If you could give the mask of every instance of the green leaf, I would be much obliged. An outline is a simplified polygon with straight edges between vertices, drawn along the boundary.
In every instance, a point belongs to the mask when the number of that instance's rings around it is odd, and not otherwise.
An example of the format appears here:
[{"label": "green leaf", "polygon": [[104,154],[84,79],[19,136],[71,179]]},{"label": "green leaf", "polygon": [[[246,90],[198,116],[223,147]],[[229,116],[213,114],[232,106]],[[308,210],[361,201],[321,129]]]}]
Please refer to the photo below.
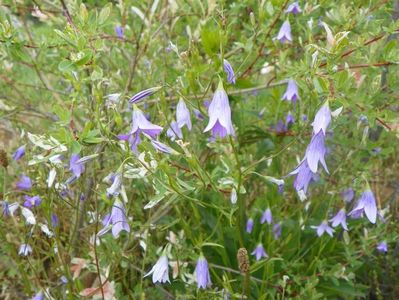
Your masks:
[{"label": "green leaf", "polygon": [[110,14],[111,10],[109,6],[105,6],[107,7],[104,7],[101,11],[99,15],[98,22],[101,25],[107,20]]},{"label": "green leaf", "polygon": [[64,60],[59,63],[58,68],[61,72],[70,72],[74,70],[74,63],[72,61],[66,60]]}]

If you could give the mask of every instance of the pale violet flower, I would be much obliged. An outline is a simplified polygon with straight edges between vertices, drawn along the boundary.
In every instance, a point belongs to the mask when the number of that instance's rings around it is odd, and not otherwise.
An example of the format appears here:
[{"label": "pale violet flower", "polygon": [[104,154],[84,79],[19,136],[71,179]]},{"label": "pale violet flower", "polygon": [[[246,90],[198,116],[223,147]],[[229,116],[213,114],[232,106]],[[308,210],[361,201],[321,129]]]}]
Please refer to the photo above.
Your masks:
[{"label": "pale violet flower", "polygon": [[334,230],[329,226],[327,221],[325,220],[318,226],[310,226],[314,229],[316,229],[317,234],[320,238],[324,233],[326,233],[332,237],[333,235]]},{"label": "pale violet flower", "polygon": [[157,283],[158,282],[163,283],[168,282],[170,283],[168,271],[168,259],[166,255],[162,255],[150,271],[143,277],[146,277],[152,274],[152,279],[153,283]]},{"label": "pale violet flower", "polygon": [[176,151],[172,149],[172,148],[165,144],[161,142],[154,139],[151,139],[151,143],[155,149],[161,152],[168,154],[175,154],[176,152]]},{"label": "pale violet flower", "polygon": [[16,185],[17,189],[22,190],[31,190],[32,186],[32,184],[31,180],[28,176],[24,175],[21,175],[19,182],[18,181]]},{"label": "pale violet flower", "polygon": [[158,91],[163,87],[159,86],[151,88],[141,91],[130,98],[129,102],[132,103],[136,103],[145,98],[152,95]]},{"label": "pale violet flower", "polygon": [[18,147],[17,149],[13,155],[13,159],[16,161],[17,161],[22,158],[25,154],[25,145]]},{"label": "pale violet flower", "polygon": [[18,254],[21,256],[27,256],[32,253],[33,250],[32,249],[30,245],[28,244],[21,244],[19,248]]},{"label": "pale violet flower", "polygon": [[329,173],[325,160],[325,155],[327,150],[325,146],[325,137],[322,131],[320,130],[319,132],[312,137],[311,141],[306,150],[306,159],[310,170],[314,173],[316,173],[318,168],[319,161],[327,173]]},{"label": "pale violet flower", "polygon": [[137,147],[141,142],[141,133],[146,134],[153,138],[160,134],[163,129],[161,126],[155,125],[148,121],[141,110],[136,107],[133,109],[132,122],[132,128],[129,134],[118,135],[119,140],[124,140],[129,142],[131,149],[134,153],[137,153]]},{"label": "pale violet flower", "polygon": [[331,219],[330,220],[332,223],[332,227],[336,227],[339,225],[341,225],[343,229],[347,231],[348,229],[346,221],[346,212],[344,208],[342,209],[340,209],[336,215]]},{"label": "pale violet flower", "polygon": [[180,99],[178,105],[177,103],[176,112],[176,120],[179,127],[180,128],[181,128],[185,125],[187,126],[188,130],[192,130],[192,126],[190,112],[187,107],[183,99]]},{"label": "pale violet flower", "polygon": [[246,226],[246,231],[247,233],[251,233],[253,229],[254,223],[253,219],[251,218],[250,217],[247,221]]},{"label": "pale violet flower", "polygon": [[114,238],[118,238],[120,234],[121,230],[122,231],[130,232],[130,227],[128,221],[127,223],[126,213],[123,204],[120,200],[116,199],[114,203],[110,215],[106,215],[103,221],[104,228],[98,232],[97,236],[102,236],[110,230],[112,230],[112,234]]},{"label": "pale violet flower", "polygon": [[353,199],[355,195],[355,193],[353,189],[352,188],[349,188],[342,190],[340,194],[341,198],[342,197],[345,202],[350,203]]},{"label": "pale violet flower", "polygon": [[207,287],[211,286],[211,282],[209,270],[208,263],[204,256],[201,255],[198,260],[196,265],[195,272],[195,276],[197,283],[198,288],[206,289]]},{"label": "pale violet flower", "polygon": [[111,177],[112,185],[108,188],[106,189],[107,195],[108,198],[112,196],[118,196],[120,192],[122,184],[122,174],[120,173],[116,173]]},{"label": "pale violet flower", "polygon": [[280,223],[275,223],[273,226],[273,231],[274,239],[276,239],[276,240],[280,238],[282,232],[282,228]]},{"label": "pale violet flower", "polygon": [[235,133],[232,125],[231,114],[231,110],[228,97],[223,87],[222,81],[220,81],[217,89],[214,94],[212,101],[209,106],[208,110],[209,116],[209,123],[203,132],[212,131],[212,135],[215,139],[218,135],[222,138],[228,135],[235,135]]},{"label": "pale violet flower", "polygon": [[268,256],[262,244],[261,245],[260,242],[251,254],[255,256],[257,261],[258,261],[262,258],[268,258]]},{"label": "pale violet flower", "polygon": [[272,217],[272,213],[270,209],[271,208],[267,208],[262,215],[260,222],[262,224],[264,224],[266,221],[269,225],[271,224],[273,219]]},{"label": "pale violet flower", "polygon": [[309,185],[313,177],[313,174],[309,167],[306,159],[304,159],[298,166],[295,170],[288,174],[288,176],[297,175],[294,181],[294,187],[298,193],[302,189],[304,193],[306,193]]},{"label": "pale violet flower", "polygon": [[384,253],[386,254],[388,251],[388,246],[386,241],[382,241],[382,242],[378,244],[376,248],[379,252]]},{"label": "pale violet flower", "polygon": [[227,81],[231,84],[235,84],[235,82],[236,80],[234,71],[230,63],[225,59],[223,61],[224,71],[226,72],[227,76]]},{"label": "pale violet flower", "polygon": [[277,36],[277,39],[283,44],[292,42],[291,28],[290,24],[288,20],[286,20],[283,24]]},{"label": "pale violet flower", "polygon": [[328,127],[331,121],[331,112],[327,102],[319,109],[315,116],[314,120],[312,124],[313,128],[313,133],[316,134],[322,131],[325,137],[327,128]]},{"label": "pale violet flower", "polygon": [[44,296],[43,292],[39,292],[30,300],[44,300]]},{"label": "pale violet flower", "polygon": [[288,6],[288,7],[285,12],[287,13],[291,13],[295,15],[301,13],[302,11],[300,7],[298,2],[294,2],[292,3]]},{"label": "pale violet flower", "polygon": [[287,88],[282,98],[282,100],[286,100],[290,101],[294,103],[298,100],[300,99],[299,96],[298,87],[295,81],[291,79],[289,79],[287,84]]},{"label": "pale violet flower", "polygon": [[347,215],[357,218],[363,215],[363,211],[364,212],[371,223],[374,224],[376,223],[377,213],[377,208],[376,201],[373,194],[371,190],[365,190],[358,200],[355,206],[351,212]]},{"label": "pale violet flower", "polygon": [[183,137],[182,131],[177,122],[176,121],[172,121],[174,122],[171,122],[170,126],[167,131],[166,133],[169,138],[173,141],[177,138],[182,139]]}]

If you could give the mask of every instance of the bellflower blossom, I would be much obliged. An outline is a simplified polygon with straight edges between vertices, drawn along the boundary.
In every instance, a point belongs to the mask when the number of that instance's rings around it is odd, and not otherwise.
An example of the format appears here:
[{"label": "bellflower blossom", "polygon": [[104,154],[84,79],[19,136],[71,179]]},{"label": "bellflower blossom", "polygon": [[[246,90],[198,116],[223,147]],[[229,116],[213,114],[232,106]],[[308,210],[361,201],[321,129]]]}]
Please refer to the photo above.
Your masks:
[{"label": "bellflower blossom", "polygon": [[40,197],[39,196],[35,196],[31,197],[26,195],[24,197],[25,199],[24,206],[30,208],[35,207],[40,205],[42,201]]},{"label": "bellflower blossom", "polygon": [[179,128],[181,128],[185,125],[187,126],[188,130],[190,130],[191,132],[192,126],[190,112],[187,107],[183,99],[180,99],[178,105],[177,103],[176,112],[176,120],[178,124]]},{"label": "bellflower blossom", "polygon": [[327,173],[329,173],[324,157],[326,153],[325,141],[325,137],[321,129],[317,134],[312,137],[311,141],[306,150],[306,159],[310,170],[314,173],[316,173],[318,168],[319,161],[324,168]]},{"label": "bellflower blossom", "polygon": [[316,229],[317,233],[317,234],[320,238],[324,233],[326,233],[332,237],[333,235],[334,230],[329,226],[327,221],[325,220],[318,226],[310,226],[314,229]]},{"label": "bellflower blossom", "polygon": [[285,125],[288,129],[288,127],[290,124],[294,124],[295,120],[294,116],[290,113],[292,112],[289,112],[286,117]]},{"label": "bellflower blossom", "polygon": [[271,208],[267,208],[262,215],[260,222],[262,224],[264,224],[266,222],[270,225],[272,222],[272,213],[270,209]]},{"label": "bellflower blossom", "polygon": [[286,20],[283,24],[276,38],[283,44],[292,42],[291,28],[290,24],[288,20]]},{"label": "bellflower blossom", "polygon": [[343,190],[340,192],[340,195],[346,203],[350,203],[353,199],[355,195],[355,193],[353,189],[352,188],[348,188]]},{"label": "bellflower blossom", "polygon": [[223,61],[224,70],[227,75],[227,81],[231,84],[235,84],[236,80],[234,71],[230,63],[225,59]]},{"label": "bellflower blossom", "polygon": [[250,217],[247,221],[246,226],[246,231],[247,233],[251,233],[253,229],[254,223],[253,219],[251,218]]},{"label": "bellflower blossom", "polygon": [[222,81],[220,81],[217,89],[214,94],[212,101],[209,106],[208,112],[209,114],[209,123],[203,132],[212,131],[212,136],[216,138],[219,135],[222,139],[227,135],[235,135],[231,119],[231,110],[228,97],[223,87]]},{"label": "bellflower blossom", "polygon": [[141,110],[135,107],[133,111],[132,120],[132,128],[129,134],[118,135],[119,140],[124,140],[129,142],[131,149],[134,153],[137,153],[137,146],[141,143],[140,133],[144,133],[148,135],[153,138],[160,134],[163,129],[161,126],[155,125],[148,121]]},{"label": "bellflower blossom", "polygon": [[329,108],[328,103],[326,103],[319,109],[315,116],[314,120],[312,124],[313,128],[313,133],[316,134],[320,132],[321,129],[324,135],[326,135],[326,132],[327,128],[331,121],[331,112]]},{"label": "bellflower blossom", "polygon": [[39,292],[30,300],[44,300],[44,296],[43,292]]},{"label": "bellflower blossom", "polygon": [[296,101],[300,99],[299,96],[298,87],[295,81],[291,79],[289,79],[287,84],[287,88],[282,98],[282,100],[286,100],[296,103]]},{"label": "bellflower blossom", "polygon": [[19,182],[18,181],[16,185],[17,189],[22,190],[31,190],[32,186],[32,184],[31,180],[28,176],[24,175],[21,175]]},{"label": "bellflower blossom", "polygon": [[262,257],[267,258],[268,258],[268,256],[262,244],[259,243],[252,253],[251,254],[255,256],[257,261],[259,261]]},{"label": "bellflower blossom", "polygon": [[17,161],[22,158],[25,154],[25,145],[24,145],[22,146],[21,146],[14,152],[13,157],[14,160]]},{"label": "bellflower blossom", "polygon": [[331,219],[330,220],[332,223],[332,227],[336,227],[339,225],[341,225],[344,230],[348,231],[348,229],[346,221],[346,212],[344,208],[342,209],[340,209],[338,213]]},{"label": "bellflower blossom", "polygon": [[386,254],[388,251],[388,246],[386,242],[387,241],[382,241],[382,242],[378,244],[376,248],[379,252],[384,253]]},{"label": "bellflower blossom", "polygon": [[30,245],[28,244],[21,244],[19,248],[18,254],[21,256],[27,256],[32,253],[33,250],[32,249]]},{"label": "bellflower blossom", "polygon": [[124,31],[123,27],[118,25],[119,26],[115,26],[115,32],[118,38],[123,39],[124,37]]},{"label": "bellflower blossom", "polygon": [[97,235],[100,236],[104,235],[106,233],[111,229],[112,229],[112,234],[114,238],[118,238],[121,231],[123,230],[127,232],[130,232],[130,227],[126,219],[126,213],[122,203],[120,200],[115,200],[111,212],[111,214],[106,216],[103,221],[104,227]]},{"label": "bellflower blossom", "polygon": [[80,158],[79,154],[72,154],[70,159],[69,170],[73,173],[75,178],[79,178],[84,171],[85,169],[84,164],[79,162]]},{"label": "bellflower blossom", "polygon": [[369,190],[364,191],[362,195],[361,195],[352,211],[347,215],[351,216],[355,218],[361,216],[362,216],[363,212],[364,212],[371,223],[374,224],[376,223],[377,213],[377,208],[376,201],[373,194],[371,190],[367,189]]},{"label": "bellflower blossom", "polygon": [[205,289],[211,285],[210,273],[209,272],[208,263],[205,257],[201,255],[198,260],[196,266],[195,271],[195,275],[197,283],[198,288],[201,289]]},{"label": "bellflower blossom", "polygon": [[122,174],[118,173],[117,173],[113,176],[111,186],[106,190],[107,194],[108,199],[109,198],[113,196],[118,196],[120,192],[122,184]]},{"label": "bellflower blossom", "polygon": [[170,126],[167,131],[166,133],[169,138],[173,141],[178,137],[180,139],[184,138],[183,137],[183,135],[181,129],[176,121],[172,121],[174,122],[171,122]]},{"label": "bellflower blossom", "polygon": [[151,143],[155,149],[161,152],[168,154],[174,154],[175,152],[172,148],[165,144],[161,142],[154,139],[151,139]]},{"label": "bellflower blossom", "polygon": [[274,239],[276,240],[280,238],[282,231],[281,224],[279,223],[275,223],[273,226],[273,231]]},{"label": "bellflower blossom", "polygon": [[54,213],[52,213],[51,216],[51,224],[53,228],[56,228],[58,226],[59,222],[59,220],[56,214]]},{"label": "bellflower blossom", "polygon": [[136,103],[145,98],[152,95],[158,91],[163,87],[159,86],[151,88],[141,91],[130,98],[129,103]]},{"label": "bellflower blossom", "polygon": [[296,190],[298,192],[302,190],[306,193],[309,185],[313,177],[313,174],[309,167],[306,159],[304,159],[298,166],[295,170],[288,174],[288,176],[295,175],[297,175],[294,181],[294,187]]},{"label": "bellflower blossom", "polygon": [[293,2],[295,3],[290,4],[286,10],[285,12],[287,13],[291,13],[295,15],[301,13],[302,11],[300,7],[298,2]]},{"label": "bellflower blossom", "polygon": [[162,255],[150,271],[144,277],[148,276],[152,274],[152,279],[153,283],[157,283],[158,282],[163,283],[168,282],[170,283],[168,271],[168,259],[166,255]]}]

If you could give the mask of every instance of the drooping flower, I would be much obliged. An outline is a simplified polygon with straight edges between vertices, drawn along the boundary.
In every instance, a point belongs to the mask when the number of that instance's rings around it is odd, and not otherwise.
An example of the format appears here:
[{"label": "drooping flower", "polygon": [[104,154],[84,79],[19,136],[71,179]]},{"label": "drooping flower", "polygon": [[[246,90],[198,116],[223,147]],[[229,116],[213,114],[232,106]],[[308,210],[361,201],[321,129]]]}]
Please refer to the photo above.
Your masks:
[{"label": "drooping flower", "polygon": [[158,91],[163,87],[160,86],[155,87],[151,88],[141,91],[130,98],[129,103],[136,103],[145,98],[152,95]]},{"label": "drooping flower", "polygon": [[250,217],[247,221],[246,226],[246,231],[247,233],[251,233],[253,229],[254,223],[253,219],[251,218]]},{"label": "drooping flower", "polygon": [[165,144],[161,142],[154,139],[151,139],[151,143],[155,149],[161,152],[168,154],[174,154],[175,152],[172,148]]},{"label": "drooping flower", "polygon": [[22,146],[21,146],[14,152],[13,157],[14,160],[17,161],[22,158],[25,154],[25,145],[24,145]]},{"label": "drooping flower", "polygon": [[209,122],[207,126],[204,131],[205,132],[212,130],[212,136],[216,138],[218,136],[223,138],[227,135],[235,135],[231,119],[231,109],[229,103],[228,97],[223,87],[222,81],[220,81],[217,89],[214,94],[213,98],[208,110],[209,116]]},{"label": "drooping flower", "polygon": [[377,208],[376,201],[373,194],[371,190],[367,189],[369,190],[364,191],[360,198],[358,199],[357,203],[353,209],[348,215],[354,217],[354,218],[362,216],[364,212],[371,223],[374,224],[376,223],[377,213]]},{"label": "drooping flower", "polygon": [[298,100],[300,99],[299,96],[298,87],[295,81],[291,79],[289,79],[287,84],[287,88],[282,98],[282,100],[286,100],[290,101],[294,103]]},{"label": "drooping flower", "polygon": [[80,158],[79,154],[72,154],[70,159],[69,170],[73,173],[75,178],[79,178],[84,171],[85,169],[84,164],[79,162]]},{"label": "drooping flower", "polygon": [[291,28],[290,24],[288,20],[286,20],[283,24],[277,36],[277,39],[283,44],[292,42]]},{"label": "drooping flower", "polygon": [[108,232],[111,228],[112,230],[112,234],[114,238],[118,238],[121,231],[123,230],[127,232],[130,232],[130,227],[127,221],[126,217],[126,213],[123,204],[120,200],[116,199],[114,203],[110,215],[106,215],[106,216],[103,221],[104,228],[98,232],[97,236],[101,236]]},{"label": "drooping flower", "polygon": [[123,27],[118,25],[119,26],[115,26],[115,32],[118,38],[123,39],[124,37],[124,31]]},{"label": "drooping flower", "polygon": [[28,244],[21,244],[19,248],[18,254],[21,256],[26,256],[32,253],[33,250],[32,249],[30,245]]},{"label": "drooping flower", "polygon": [[230,199],[230,200],[232,204],[236,204],[237,202],[237,192],[235,188],[233,188],[231,192]]},{"label": "drooping flower", "polygon": [[183,137],[183,135],[181,129],[176,121],[172,121],[174,122],[171,122],[170,126],[167,131],[166,133],[169,138],[173,141],[178,137],[180,139],[184,138]]},{"label": "drooping flower", "polygon": [[131,149],[134,153],[137,153],[137,147],[141,141],[140,133],[144,133],[148,135],[153,138],[160,134],[163,129],[161,126],[155,125],[148,121],[141,110],[135,107],[133,111],[132,120],[132,128],[129,134],[120,135],[117,137],[121,140],[124,140],[129,142]]},{"label": "drooping flower", "polygon": [[106,189],[108,199],[109,198],[113,196],[117,196],[119,195],[122,184],[122,174],[120,173],[115,173],[113,177],[112,175],[112,183],[110,187]]},{"label": "drooping flower", "polygon": [[201,255],[197,261],[196,267],[195,270],[195,275],[197,283],[198,288],[203,289],[205,289],[211,285],[210,273],[209,272],[208,263],[205,257]]},{"label": "drooping flower", "polygon": [[17,189],[22,190],[31,190],[32,186],[32,184],[31,180],[28,176],[24,175],[21,175],[19,180],[16,185]]},{"label": "drooping flower", "polygon": [[332,223],[332,227],[336,227],[339,225],[341,225],[343,229],[347,231],[348,229],[346,221],[346,212],[344,208],[341,208],[336,215],[331,219],[330,220]]},{"label": "drooping flower", "polygon": [[286,10],[285,12],[287,13],[291,13],[295,15],[301,13],[302,11],[300,7],[298,2],[293,2],[295,3],[290,4]]},{"label": "drooping flower", "polygon": [[317,133],[317,134],[312,137],[311,141],[306,150],[306,159],[310,170],[314,173],[316,173],[318,168],[319,161],[324,168],[327,173],[329,173],[328,169],[327,168],[324,156],[325,156],[326,152],[325,141],[325,137],[321,130]]},{"label": "drooping flower", "polygon": [[57,215],[54,213],[52,213],[51,216],[51,224],[53,228],[56,228],[58,226],[59,222]]},{"label": "drooping flower", "polygon": [[350,203],[354,197],[355,195],[355,193],[353,189],[352,188],[349,188],[342,190],[340,194],[340,195],[343,199],[345,202]]},{"label": "drooping flower", "polygon": [[379,243],[376,248],[379,252],[384,253],[386,254],[388,251],[388,246],[386,241],[383,241]]},{"label": "drooping flower", "polygon": [[262,244],[260,242],[251,254],[255,256],[257,261],[259,261],[262,257],[267,258],[268,258],[268,256]]},{"label": "drooping flower", "polygon": [[227,75],[227,81],[231,84],[235,84],[236,80],[234,71],[230,63],[225,59],[223,61],[224,70]]},{"label": "drooping flower", "polygon": [[298,166],[295,170],[288,174],[288,176],[295,175],[297,175],[294,181],[294,187],[296,190],[298,192],[302,190],[306,193],[309,185],[313,177],[313,174],[308,165],[306,158],[298,165]]},{"label": "drooping flower", "polygon": [[44,296],[43,291],[42,293],[41,291],[37,293],[31,300],[44,300]]},{"label": "drooping flower", "polygon": [[273,231],[274,239],[276,239],[276,240],[280,238],[282,231],[281,224],[279,223],[275,223],[273,226]]},{"label": "drooping flower", "polygon": [[157,283],[158,282],[163,283],[168,282],[170,283],[168,271],[168,259],[166,255],[162,255],[150,271],[144,277],[148,276],[152,274],[152,279],[153,283]]},{"label": "drooping flower", "polygon": [[176,120],[178,124],[179,128],[181,128],[185,125],[187,126],[188,130],[192,130],[192,126],[190,112],[187,107],[183,99],[180,99],[178,105],[177,103],[176,112]]},{"label": "drooping flower", "polygon": [[267,208],[262,215],[260,222],[262,224],[264,224],[266,221],[269,225],[271,224],[273,219],[272,217],[272,213],[270,209],[271,208]]},{"label": "drooping flower", "polygon": [[40,205],[42,200],[41,199],[39,196],[35,196],[31,197],[27,195],[24,196],[25,199],[24,206],[30,208],[35,207]]},{"label": "drooping flower", "polygon": [[193,109],[193,111],[197,119],[201,121],[204,120],[204,117],[201,112],[197,109]]},{"label": "drooping flower", "polygon": [[326,233],[332,237],[333,235],[334,230],[331,228],[326,220],[325,220],[318,226],[310,226],[315,229],[316,229],[317,233],[317,234],[319,237]]},{"label": "drooping flower", "polygon": [[312,124],[313,128],[313,134],[316,134],[319,133],[321,129],[325,137],[326,131],[328,126],[331,121],[331,112],[327,102],[319,109],[315,116],[314,120]]},{"label": "drooping flower", "polygon": [[284,133],[286,130],[286,128],[282,120],[278,120],[276,128],[276,133],[279,134]]},{"label": "drooping flower", "polygon": [[294,124],[295,120],[294,116],[290,113],[292,112],[289,112],[286,117],[285,125],[288,129],[288,127],[290,124]]}]

